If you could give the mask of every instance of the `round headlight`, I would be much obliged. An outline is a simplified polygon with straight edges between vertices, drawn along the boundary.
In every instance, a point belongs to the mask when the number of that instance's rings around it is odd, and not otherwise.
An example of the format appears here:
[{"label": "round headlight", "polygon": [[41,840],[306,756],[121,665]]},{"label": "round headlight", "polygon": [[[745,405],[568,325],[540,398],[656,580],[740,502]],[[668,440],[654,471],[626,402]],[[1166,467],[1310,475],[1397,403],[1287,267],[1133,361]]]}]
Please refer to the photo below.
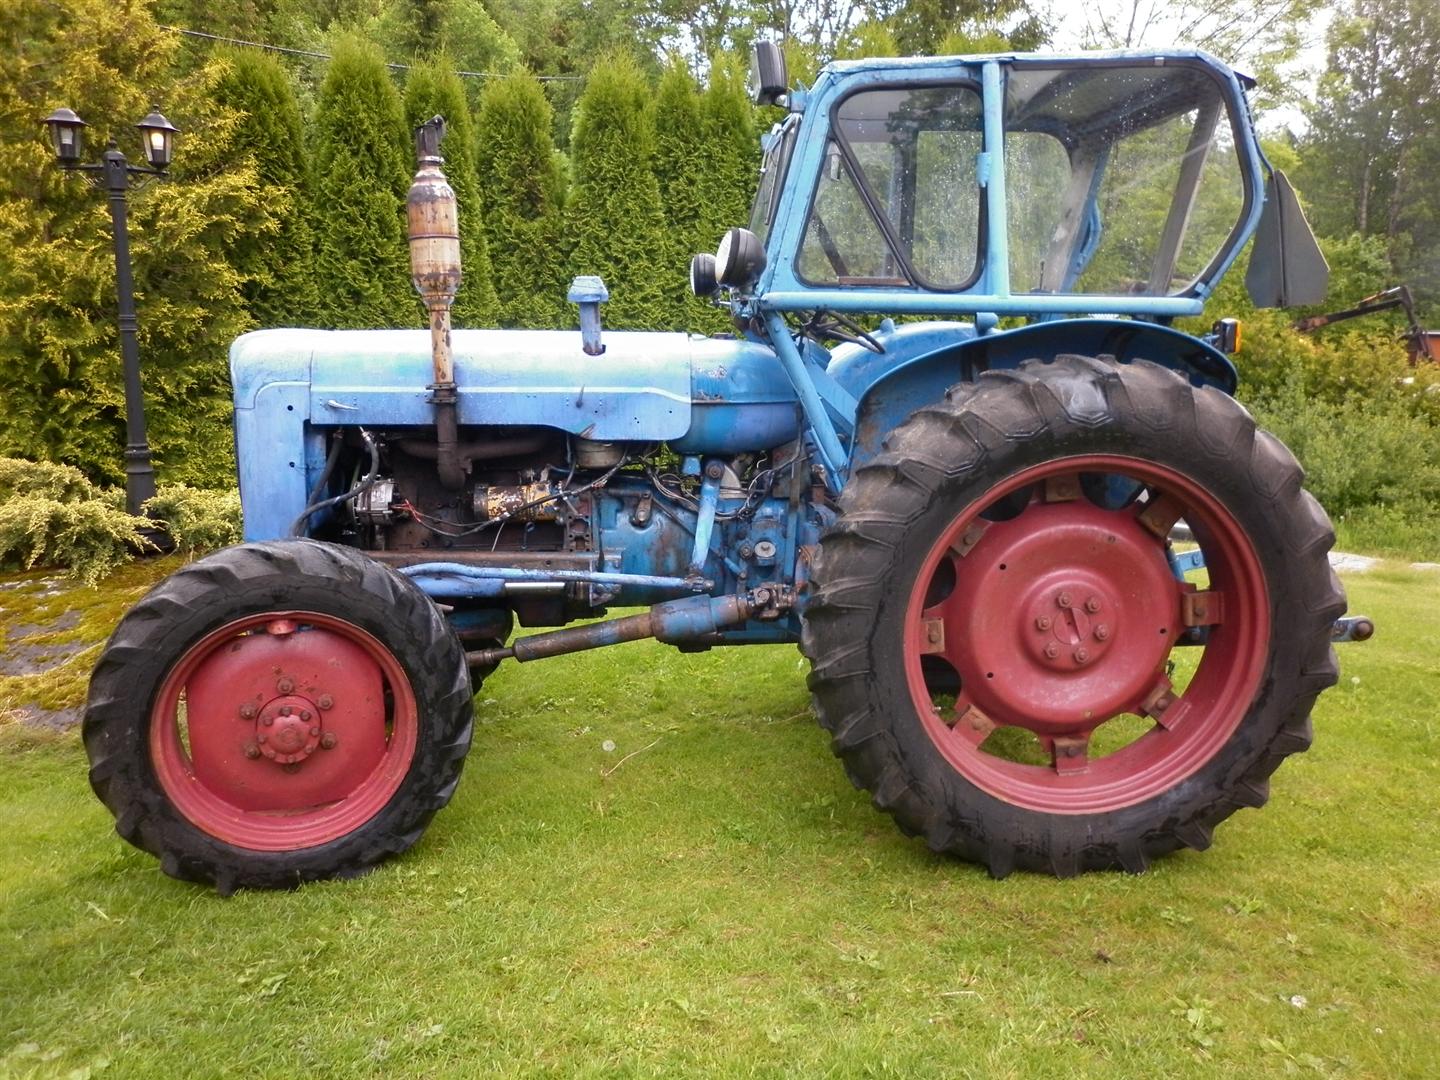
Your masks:
[{"label": "round headlight", "polygon": [[718,291],[719,285],[716,272],[716,257],[707,253],[701,253],[693,256],[690,266],[690,286],[693,294],[699,297],[711,297]]},{"label": "round headlight", "polygon": [[748,229],[737,227],[727,231],[721,242],[715,258],[715,273],[720,284],[736,288],[743,288],[753,284],[765,267],[766,259],[763,247],[757,236]]}]

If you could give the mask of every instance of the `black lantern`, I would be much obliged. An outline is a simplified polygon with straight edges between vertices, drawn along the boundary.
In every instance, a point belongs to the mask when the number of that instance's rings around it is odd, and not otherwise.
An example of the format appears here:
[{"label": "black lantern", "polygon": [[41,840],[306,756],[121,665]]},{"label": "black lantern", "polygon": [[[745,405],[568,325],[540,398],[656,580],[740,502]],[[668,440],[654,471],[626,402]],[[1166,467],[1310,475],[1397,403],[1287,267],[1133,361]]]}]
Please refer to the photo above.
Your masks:
[{"label": "black lantern", "polygon": [[50,133],[51,140],[58,160],[63,165],[73,165],[79,162],[83,148],[83,129],[88,125],[70,108],[57,108],[45,121]]},{"label": "black lantern", "polygon": [[145,155],[150,165],[158,171],[164,171],[169,165],[172,159],[174,135],[179,131],[156,108],[136,125],[141,132]]}]

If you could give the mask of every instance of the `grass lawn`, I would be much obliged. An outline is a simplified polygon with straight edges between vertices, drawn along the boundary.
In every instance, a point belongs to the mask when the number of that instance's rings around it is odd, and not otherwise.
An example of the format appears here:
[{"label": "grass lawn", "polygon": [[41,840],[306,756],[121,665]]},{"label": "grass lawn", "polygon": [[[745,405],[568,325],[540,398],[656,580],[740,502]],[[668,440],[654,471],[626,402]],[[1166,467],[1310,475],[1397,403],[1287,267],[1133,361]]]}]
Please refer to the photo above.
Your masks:
[{"label": "grass lawn", "polygon": [[[849,786],[810,715],[801,661],[793,647],[723,650],[692,657],[646,643],[500,670],[478,694],[476,741],[457,797],[414,850],[362,880],[229,898],[163,877],[155,860],[123,844],[87,784],[78,734],[41,731],[14,718],[29,703],[58,711],[77,702],[93,652],[82,652],[47,675],[0,677],[0,821],[0,1076],[471,1076],[484,1074],[914,1076],[1435,1076],[1440,1069],[1440,603],[1440,574],[1390,568],[1347,578],[1352,608],[1377,618],[1373,642],[1342,647],[1342,684],[1321,699],[1315,748],[1280,769],[1269,807],[1231,818],[1209,852],[1172,855],[1143,876],[1093,875],[1063,882],[1019,874],[1000,882],[904,839]],[[159,567],[128,567],[101,592],[47,595],[40,574],[0,577],[0,606],[11,636],[81,602],[90,612],[54,634],[54,646],[95,641]]]}]

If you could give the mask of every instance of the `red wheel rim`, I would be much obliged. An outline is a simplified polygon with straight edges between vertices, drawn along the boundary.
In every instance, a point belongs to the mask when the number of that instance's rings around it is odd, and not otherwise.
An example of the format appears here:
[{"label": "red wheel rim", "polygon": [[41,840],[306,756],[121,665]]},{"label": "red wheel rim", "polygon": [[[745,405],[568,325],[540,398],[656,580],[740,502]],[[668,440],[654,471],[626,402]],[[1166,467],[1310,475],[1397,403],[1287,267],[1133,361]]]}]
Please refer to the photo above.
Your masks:
[{"label": "red wheel rim", "polygon": [[193,645],[170,671],[156,696],[149,731],[150,756],[159,784],[177,810],[202,831],[233,846],[262,851],[287,851],[320,845],[345,836],[375,816],[397,791],[412,763],[418,742],[418,708],[408,677],[389,650],[370,634],[343,619],[306,610],[257,614],[227,623]]},{"label": "red wheel rim", "polygon": [[[948,762],[968,780],[1005,802],[1048,813],[1099,813],[1137,804],[1171,789],[1210,761],[1238,728],[1259,688],[1271,629],[1267,586],[1255,549],[1236,518],[1200,484],[1171,467],[1118,455],[1089,455],[1057,459],[1018,473],[963,510],[929,550],[907,602],[904,653],[907,682],[923,728]],[[1181,518],[1189,525],[1205,557],[1208,587],[1181,581],[1171,569],[1165,538]],[[1019,733],[1049,764],[1009,759],[986,745],[998,728]],[[1203,651],[1186,686],[1172,686],[1168,674],[1177,645],[1203,640]],[[1091,753],[1124,724],[1150,727],[1113,752]],[[953,699],[937,698],[936,687],[959,676]]]}]

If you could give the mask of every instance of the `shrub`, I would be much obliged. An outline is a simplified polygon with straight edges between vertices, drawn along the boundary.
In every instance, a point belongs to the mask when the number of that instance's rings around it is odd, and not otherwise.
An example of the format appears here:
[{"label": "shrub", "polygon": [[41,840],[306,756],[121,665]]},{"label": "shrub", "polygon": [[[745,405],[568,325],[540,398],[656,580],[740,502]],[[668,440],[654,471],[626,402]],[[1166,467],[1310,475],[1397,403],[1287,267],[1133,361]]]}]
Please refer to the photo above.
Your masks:
[{"label": "shrub", "polygon": [[475,136],[465,92],[458,76],[450,68],[450,59],[443,55],[437,60],[420,63],[411,69],[406,83],[405,102],[407,125],[411,131],[438,113],[446,119],[447,133],[441,147],[446,176],[457,198],[462,269],[462,281],[451,312],[455,327],[486,327],[494,325],[499,312],[484,224],[485,208],[474,158]]},{"label": "shrub", "polygon": [[144,508],[149,515],[162,523],[181,553],[190,554],[238,543],[242,536],[239,492],[195,489],[184,485],[163,486],[156,496],[146,502]]},{"label": "shrub", "polygon": [[19,458],[0,457],[0,502],[19,496],[38,496],[62,502],[96,499],[100,497],[100,490],[76,467],[46,462],[34,462]]},{"label": "shrub", "polygon": [[28,569],[38,565],[62,567],[90,586],[130,558],[132,552],[146,545],[137,528],[144,523],[101,498],[62,502],[42,495],[23,495],[0,502],[0,565]]},{"label": "shrub", "polygon": [[0,566],[25,569],[41,566],[60,568],[91,585],[147,546],[141,530],[161,525],[182,553],[191,554],[239,542],[241,538],[240,501],[237,491],[202,490],[183,485],[165,485],[144,505],[149,518],[133,517],[124,511],[125,495],[120,488],[98,488],[71,466],[0,457]]},{"label": "shrub", "polygon": [[316,275],[324,324],[338,328],[419,326],[420,312],[410,281],[403,216],[406,193],[412,172],[410,141],[405,131],[402,101],[379,50],[361,39],[343,38],[337,45],[320,90],[314,122],[317,243]]}]

